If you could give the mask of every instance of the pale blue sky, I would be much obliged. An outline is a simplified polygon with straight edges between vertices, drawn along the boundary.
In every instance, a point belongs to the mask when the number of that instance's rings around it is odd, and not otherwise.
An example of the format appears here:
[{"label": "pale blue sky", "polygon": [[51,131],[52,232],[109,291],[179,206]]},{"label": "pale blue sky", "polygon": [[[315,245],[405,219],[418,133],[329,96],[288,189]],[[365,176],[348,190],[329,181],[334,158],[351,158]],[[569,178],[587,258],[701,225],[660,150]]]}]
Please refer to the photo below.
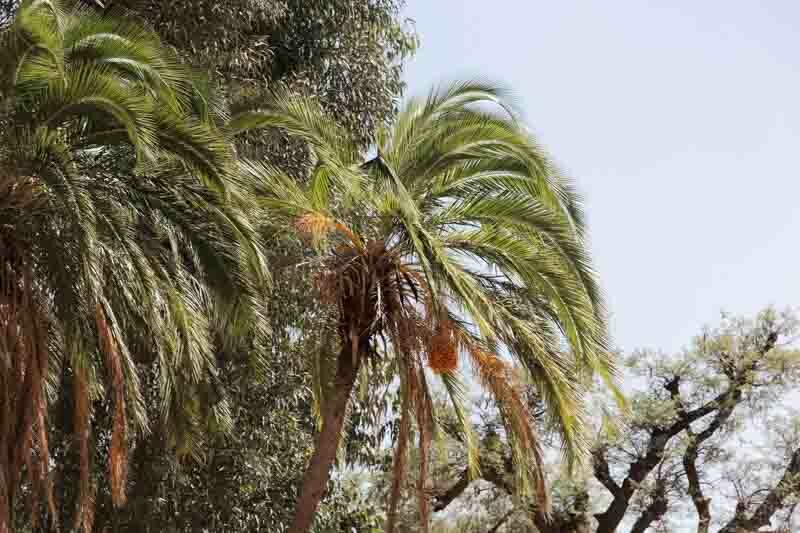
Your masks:
[{"label": "pale blue sky", "polygon": [[532,129],[586,195],[595,258],[608,296],[615,342],[623,348],[646,347],[678,349],[705,323],[714,323],[721,309],[750,315],[769,303],[784,306],[800,304],[799,231],[800,151],[800,3],[795,0],[532,1],[522,0],[408,0],[406,15],[415,20],[422,46],[405,74],[411,93],[424,91],[434,82],[485,75],[511,86]]}]

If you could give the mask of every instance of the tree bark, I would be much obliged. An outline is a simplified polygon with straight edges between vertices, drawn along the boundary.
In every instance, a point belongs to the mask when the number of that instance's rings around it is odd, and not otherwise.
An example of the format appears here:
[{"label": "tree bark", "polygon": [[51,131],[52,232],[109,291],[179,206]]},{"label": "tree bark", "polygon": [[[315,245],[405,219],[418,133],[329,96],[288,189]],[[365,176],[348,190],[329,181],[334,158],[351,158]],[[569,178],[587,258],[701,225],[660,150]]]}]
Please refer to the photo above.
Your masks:
[{"label": "tree bark", "polygon": [[346,410],[357,376],[363,354],[359,348],[354,351],[350,342],[344,342],[339,355],[337,372],[330,397],[325,399],[321,408],[322,428],[316,438],[314,451],[304,476],[300,495],[297,502],[295,514],[289,533],[306,533],[312,525],[317,508],[326,488],[341,437]]},{"label": "tree bark", "polygon": [[655,522],[661,519],[668,509],[668,503],[664,487],[660,485],[653,499],[637,519],[631,529],[631,533],[645,533],[651,526]]},{"label": "tree bark", "polygon": [[746,516],[747,506],[737,506],[736,515],[724,527],[720,529],[718,533],[733,533],[756,532],[762,528],[769,525],[774,514],[785,505],[787,500],[800,493],[800,448],[793,453],[781,479],[769,492],[766,497],[750,516]]},{"label": "tree bark", "polygon": [[[758,352],[758,357],[739,370],[733,369],[729,375],[730,383],[727,389],[713,399],[698,407],[688,411],[684,409],[680,395],[680,376],[676,376],[663,386],[669,391],[678,408],[678,418],[667,427],[652,427],[645,454],[630,464],[627,476],[618,486],[601,465],[595,468],[595,476],[613,494],[613,499],[604,512],[594,515],[598,522],[597,533],[615,533],[627,513],[632,498],[642,482],[663,459],[666,447],[671,439],[690,428],[692,423],[699,420],[712,413],[716,413],[725,420],[742,400],[743,390],[765,355],[773,349],[778,339],[778,333],[773,331],[767,337]],[[711,432],[716,431],[716,426]]]}]

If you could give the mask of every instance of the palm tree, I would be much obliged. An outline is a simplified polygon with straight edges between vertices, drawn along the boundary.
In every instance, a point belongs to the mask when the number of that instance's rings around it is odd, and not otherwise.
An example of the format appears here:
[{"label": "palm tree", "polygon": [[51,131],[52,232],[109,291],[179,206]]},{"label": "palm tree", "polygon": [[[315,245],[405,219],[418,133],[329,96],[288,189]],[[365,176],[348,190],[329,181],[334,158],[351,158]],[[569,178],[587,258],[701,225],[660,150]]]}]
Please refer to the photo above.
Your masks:
[{"label": "palm tree", "polygon": [[53,520],[57,519],[52,492],[46,418],[48,401],[57,397],[59,383],[70,383],[74,400],[73,426],[80,458],[80,487],[74,527],[91,530],[93,491],[89,470],[93,403],[102,399],[112,406],[112,427],[108,465],[114,505],[124,504],[128,445],[136,433],[146,432],[147,424],[137,366],[154,363],[161,404],[159,408],[172,445],[181,453],[197,453],[200,420],[210,417],[224,418],[224,406],[207,404],[220,331],[241,332],[259,311],[264,267],[254,231],[243,214],[242,184],[230,174],[234,155],[230,144],[215,125],[216,103],[149,31],[129,22],[78,7],[66,7],[57,0],[23,1],[12,24],[0,36],[0,221],[0,533],[8,532],[24,472],[27,476],[35,516],[44,501]]},{"label": "palm tree", "polygon": [[[429,445],[437,430],[429,378],[438,375],[456,410],[474,475],[478,467],[475,438],[463,405],[465,389],[459,378],[461,367],[469,367],[479,383],[494,396],[511,441],[521,495],[535,495],[546,506],[540,447],[521,393],[521,378],[534,384],[563,440],[565,453],[570,460],[580,459],[586,451],[582,395],[593,374],[614,385],[614,364],[608,349],[603,304],[585,244],[585,223],[577,194],[519,122],[499,90],[486,84],[469,82],[434,90],[425,98],[409,100],[391,127],[378,132],[373,156],[364,162],[354,143],[312,103],[280,95],[266,108],[234,117],[231,128],[275,127],[306,140],[315,164],[306,182],[299,183],[267,163],[243,163],[244,172],[262,183],[262,201],[272,228],[299,236],[316,251],[317,285],[322,301],[331,308],[338,346],[334,369],[318,378],[329,386],[318,387],[321,425],[299,497],[291,532],[307,532],[327,483],[340,440],[352,392],[359,378],[367,385],[378,362],[389,362],[399,378],[401,398],[400,424],[394,459],[395,480],[390,493],[387,531],[393,530],[412,418],[416,419],[421,469],[418,486],[420,514],[427,524],[426,469]],[[327,368],[322,360],[314,368]]]}]

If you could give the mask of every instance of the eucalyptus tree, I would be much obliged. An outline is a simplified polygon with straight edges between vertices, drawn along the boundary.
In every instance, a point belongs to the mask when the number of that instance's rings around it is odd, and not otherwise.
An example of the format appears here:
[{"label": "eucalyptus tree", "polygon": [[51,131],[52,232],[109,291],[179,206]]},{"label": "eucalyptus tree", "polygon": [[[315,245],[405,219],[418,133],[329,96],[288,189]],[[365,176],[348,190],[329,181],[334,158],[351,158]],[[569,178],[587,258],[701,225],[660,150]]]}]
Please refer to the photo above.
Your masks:
[{"label": "eucalyptus tree", "polygon": [[[104,0],[101,5],[121,7],[130,10],[130,15],[151,25],[166,42],[180,50],[191,63],[214,72],[232,95],[248,94],[257,102],[264,94],[263,88],[280,84],[318,97],[325,109],[361,140],[370,139],[378,126],[390,122],[396,110],[396,102],[404,87],[402,76],[403,63],[416,49],[417,39],[411,22],[402,17],[404,0],[328,0],[324,2],[310,2],[303,0],[230,0],[226,2],[209,2],[194,0]],[[256,141],[260,148],[268,149],[275,161],[286,147]],[[99,4],[94,0],[83,0],[88,4]]]},{"label": "eucalyptus tree", "polygon": [[[300,237],[316,252],[313,259],[320,304],[330,312],[335,352],[315,363],[321,427],[301,490],[291,531],[307,531],[324,491],[339,444],[351,395],[359,378],[369,388],[370,373],[378,361],[389,360],[400,383],[401,416],[394,460],[395,481],[390,497],[387,529],[392,531],[413,417],[416,422],[420,453],[426,454],[437,429],[429,379],[436,375],[450,395],[469,449],[472,475],[478,474],[477,443],[462,402],[466,392],[459,371],[469,365],[475,377],[496,399],[517,460],[517,482],[522,493],[535,493],[546,507],[539,441],[521,395],[519,375],[534,383],[563,439],[567,456],[577,460],[587,449],[582,396],[588,381],[597,374],[613,385],[614,365],[607,346],[603,301],[585,244],[585,222],[577,194],[529,134],[496,88],[480,83],[458,83],[408,102],[392,126],[378,131],[373,156],[365,161],[355,142],[310,103],[278,96],[271,106],[233,118],[232,129],[271,126],[307,141],[315,164],[307,181],[299,183],[268,162],[243,164],[244,169],[262,188],[260,201],[271,228]],[[425,472],[417,485],[423,526],[428,522]]]},{"label": "eucalyptus tree", "polygon": [[152,33],[131,22],[54,0],[22,2],[11,25],[0,34],[0,288],[0,404],[0,531],[8,531],[23,474],[27,475],[34,517],[43,501],[56,521],[46,419],[48,403],[65,383],[74,390],[73,428],[80,459],[80,493],[73,526],[91,530],[93,493],[90,472],[92,407],[101,399],[111,405],[113,420],[108,466],[115,506],[125,502],[127,450],[134,435],[148,430],[137,366],[151,363],[156,371],[160,415],[169,431],[170,444],[178,453],[197,454],[200,421],[211,417],[224,424],[224,404],[206,402],[214,373],[213,344],[221,331],[242,331],[260,311],[265,270],[258,242],[243,212],[242,184],[232,177],[233,149],[214,123],[214,102]]}]

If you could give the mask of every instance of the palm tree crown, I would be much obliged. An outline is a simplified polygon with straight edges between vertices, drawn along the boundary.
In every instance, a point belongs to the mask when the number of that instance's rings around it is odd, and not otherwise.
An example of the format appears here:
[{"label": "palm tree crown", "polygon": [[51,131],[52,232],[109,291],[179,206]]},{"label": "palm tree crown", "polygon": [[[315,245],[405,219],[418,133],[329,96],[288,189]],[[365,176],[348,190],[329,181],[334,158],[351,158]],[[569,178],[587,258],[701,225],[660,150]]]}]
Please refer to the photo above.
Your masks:
[{"label": "palm tree crown", "polygon": [[155,362],[162,414],[175,447],[189,453],[196,451],[198,422],[204,415],[204,384],[213,378],[215,323],[235,329],[259,312],[261,259],[253,230],[242,213],[238,180],[232,179],[233,150],[215,125],[213,103],[152,33],[132,24],[79,7],[68,8],[55,0],[23,1],[12,25],[0,34],[0,236],[0,405],[0,475],[0,532],[7,531],[10,510],[26,464],[33,499],[43,494],[55,519],[50,483],[46,418],[47,399],[56,397],[60,384],[72,384],[75,410],[73,424],[80,450],[81,484],[76,524],[90,531],[92,491],[89,475],[89,444],[93,402],[105,398],[113,405],[113,429],[108,457],[114,505],[125,501],[126,448],[133,434],[148,427],[136,365]]},{"label": "palm tree crown", "polygon": [[[306,140],[317,163],[306,183],[299,183],[267,164],[244,163],[246,172],[263,183],[263,204],[275,228],[289,228],[317,249],[317,288],[334,311],[340,349],[332,389],[320,388],[322,428],[299,501],[293,531],[306,531],[335,453],[350,392],[359,376],[367,381],[372,362],[389,358],[401,381],[402,411],[395,461],[397,478],[402,472],[412,413],[416,421],[423,469],[429,444],[437,429],[428,377],[438,374],[453,403],[469,448],[473,471],[479,467],[474,437],[463,406],[464,388],[459,379],[461,367],[469,366],[480,384],[496,398],[519,465],[519,487],[544,499],[540,449],[520,388],[523,381],[534,385],[560,432],[568,458],[577,460],[586,452],[582,395],[593,374],[613,385],[614,367],[607,345],[604,308],[585,243],[585,223],[577,194],[523,127],[496,87],[471,81],[432,91],[427,98],[409,100],[392,126],[378,133],[374,154],[365,161],[345,133],[325,119],[313,104],[279,95],[270,107],[232,119],[232,128],[265,126],[281,128]],[[391,496],[388,529],[393,527],[394,506],[400,491],[396,480]],[[421,515],[427,514],[423,471],[419,484]]]}]

